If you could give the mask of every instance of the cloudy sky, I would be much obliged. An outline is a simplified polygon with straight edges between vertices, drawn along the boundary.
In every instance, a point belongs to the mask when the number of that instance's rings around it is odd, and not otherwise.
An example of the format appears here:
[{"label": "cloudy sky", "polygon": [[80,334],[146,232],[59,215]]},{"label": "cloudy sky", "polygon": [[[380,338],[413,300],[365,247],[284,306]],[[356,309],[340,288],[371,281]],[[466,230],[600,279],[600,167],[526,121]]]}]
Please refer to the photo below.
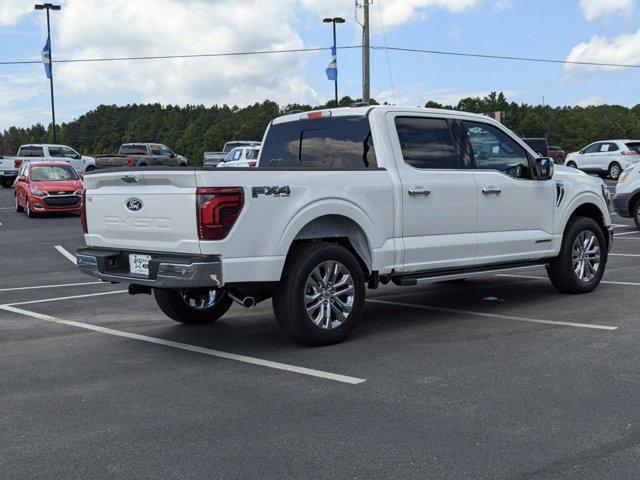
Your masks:
[{"label": "cloudy sky", "polygon": [[[354,0],[61,0],[62,10],[52,14],[54,58],[81,58],[189,54],[330,46],[330,27],[321,21],[324,16],[342,15],[348,22],[339,27],[339,45],[359,45],[360,28],[355,19]],[[640,64],[640,7],[637,0],[375,0],[371,8],[372,45],[384,45],[385,39],[389,46],[513,56]],[[333,85],[323,73],[330,59],[328,51],[236,57],[65,64],[55,65],[57,112],[60,121],[70,120],[101,103],[160,102],[164,104],[247,104],[269,98],[282,103],[321,103],[333,97]],[[372,51],[372,97],[403,105],[423,105],[427,99],[453,104],[463,97],[502,89],[514,101],[540,103],[543,94],[548,105],[584,105],[606,103],[633,105],[640,103],[640,70],[502,61],[410,53]],[[42,65],[0,66],[0,128],[50,122],[48,83]],[[34,0],[0,0],[0,61],[38,59],[47,34],[43,13],[33,11]],[[361,95],[360,50],[339,50],[339,75],[341,94]]]}]

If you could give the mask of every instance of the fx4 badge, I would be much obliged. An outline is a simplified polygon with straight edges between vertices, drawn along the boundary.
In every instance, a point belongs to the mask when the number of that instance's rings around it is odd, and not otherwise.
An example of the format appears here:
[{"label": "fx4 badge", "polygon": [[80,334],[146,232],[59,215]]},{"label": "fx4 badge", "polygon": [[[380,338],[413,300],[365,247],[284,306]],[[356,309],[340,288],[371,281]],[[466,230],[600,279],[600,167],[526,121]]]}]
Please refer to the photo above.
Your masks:
[{"label": "fx4 badge", "polygon": [[265,195],[277,197],[286,197],[290,196],[290,186],[257,186],[252,188],[252,197],[256,198],[260,195]]}]

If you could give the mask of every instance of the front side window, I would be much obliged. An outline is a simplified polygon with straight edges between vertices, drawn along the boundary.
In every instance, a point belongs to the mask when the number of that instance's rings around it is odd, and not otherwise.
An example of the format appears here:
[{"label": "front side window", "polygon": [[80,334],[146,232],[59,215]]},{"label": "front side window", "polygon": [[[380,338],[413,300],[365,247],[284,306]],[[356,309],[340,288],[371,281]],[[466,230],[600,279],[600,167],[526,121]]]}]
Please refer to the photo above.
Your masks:
[{"label": "front side window", "polygon": [[316,169],[358,169],[377,168],[377,163],[368,118],[364,116],[310,118],[308,119],[271,125],[262,148],[260,167],[278,167],[283,168],[298,167]]},{"label": "front side window", "polygon": [[472,147],[474,160],[476,169],[496,170],[515,178],[532,178],[529,160],[525,150],[503,131],[491,125],[485,123],[464,121],[463,124]]},{"label": "front side window", "polygon": [[594,153],[599,151],[601,144],[599,143],[595,143],[586,147],[583,151],[584,154],[590,153]]},{"label": "front side window", "polygon": [[75,151],[69,147],[65,147],[62,147],[64,157],[76,159],[74,158],[79,157],[81,156]]},{"label": "front side window", "polygon": [[457,151],[447,120],[430,118],[414,117],[396,117],[395,122],[401,149],[405,163],[419,169],[458,169],[463,168],[462,160]]},{"label": "front side window", "polygon": [[50,165],[48,166],[32,166],[30,173],[30,179],[34,181],[54,181],[77,180],[78,177],[75,171],[71,166],[63,165]]},{"label": "front side window", "polygon": [[163,146],[161,147],[162,155],[170,157],[172,154],[171,150],[167,147],[165,146]]},{"label": "front side window", "polygon": [[161,156],[162,154],[162,152],[159,146],[156,145],[152,145],[151,148],[151,154],[157,156]]}]

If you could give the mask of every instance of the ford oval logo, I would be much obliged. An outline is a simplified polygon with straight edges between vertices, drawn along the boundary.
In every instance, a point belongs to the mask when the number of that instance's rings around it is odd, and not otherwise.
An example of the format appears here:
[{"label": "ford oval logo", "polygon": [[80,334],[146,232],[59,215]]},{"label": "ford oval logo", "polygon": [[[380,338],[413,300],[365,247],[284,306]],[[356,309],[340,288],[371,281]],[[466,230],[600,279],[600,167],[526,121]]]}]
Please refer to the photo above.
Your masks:
[{"label": "ford oval logo", "polygon": [[134,198],[126,200],[126,207],[129,211],[136,212],[141,210],[143,206],[143,204],[141,200]]}]

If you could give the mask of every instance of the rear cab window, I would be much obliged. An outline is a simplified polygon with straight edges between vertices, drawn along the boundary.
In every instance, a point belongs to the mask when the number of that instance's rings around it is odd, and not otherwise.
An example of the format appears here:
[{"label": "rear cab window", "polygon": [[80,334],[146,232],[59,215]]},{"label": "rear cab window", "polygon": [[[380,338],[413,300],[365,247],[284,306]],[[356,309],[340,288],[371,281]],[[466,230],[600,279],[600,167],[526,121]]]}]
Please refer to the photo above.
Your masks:
[{"label": "rear cab window", "polygon": [[30,145],[26,146],[19,147],[18,156],[27,157],[44,157],[44,151],[42,146],[35,146]]},{"label": "rear cab window", "polygon": [[125,155],[147,155],[147,150],[146,145],[142,144],[132,144],[128,145],[121,145],[119,153]]},{"label": "rear cab window", "polygon": [[367,169],[378,168],[368,117],[360,116],[342,116],[317,118],[273,124],[269,128],[260,157],[260,167],[326,169]]}]

